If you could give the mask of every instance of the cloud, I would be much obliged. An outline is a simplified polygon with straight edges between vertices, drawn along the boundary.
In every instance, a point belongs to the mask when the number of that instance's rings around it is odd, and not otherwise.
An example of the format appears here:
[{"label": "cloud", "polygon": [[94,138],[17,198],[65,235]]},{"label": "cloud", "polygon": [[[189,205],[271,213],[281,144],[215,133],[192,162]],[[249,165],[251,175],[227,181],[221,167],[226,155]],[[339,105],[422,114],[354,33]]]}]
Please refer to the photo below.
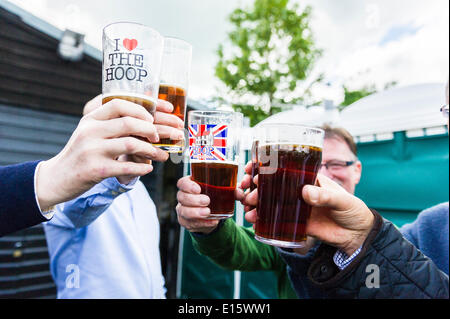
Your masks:
[{"label": "cloud", "polygon": [[[339,87],[345,84],[354,89],[359,89],[366,85],[374,84],[381,90],[386,83],[396,80],[399,86],[427,82],[444,82],[448,77],[449,39],[449,2],[445,0],[423,1],[385,0],[369,1],[359,0],[355,1],[309,0],[308,4],[312,5],[314,18],[312,22],[312,27],[318,46],[325,50],[323,56],[317,63],[313,74],[323,72],[326,76],[325,81],[330,82],[332,87]],[[326,92],[327,88],[322,89],[318,88],[318,92]]]},{"label": "cloud", "polygon": [[[311,79],[323,72],[326,76],[325,81],[330,82],[331,86],[321,86],[316,89],[318,96],[325,95],[345,83],[358,88],[368,84],[375,84],[380,88],[387,82],[395,80],[401,85],[425,82],[443,82],[448,78],[449,34],[449,0],[422,1],[416,0],[289,0],[298,2],[300,6],[311,5],[313,9],[313,15],[311,23],[317,46],[324,50],[322,58],[318,60],[311,75]],[[253,0],[208,1],[204,0],[168,0],[162,1],[126,0],[126,11],[122,0],[32,0],[10,0],[18,5],[62,29],[69,26],[82,29],[86,36],[86,41],[100,49],[102,28],[111,22],[128,20],[146,24],[155,28],[165,35],[170,35],[182,38],[193,44],[193,54],[190,93],[193,98],[209,97],[215,94],[215,86],[220,86],[220,82],[214,77],[214,67],[217,60],[215,52],[220,42],[226,44],[227,33],[231,27],[227,20],[229,13],[239,6],[248,6]],[[70,21],[70,14],[79,16]]]},{"label": "cloud", "polygon": [[359,49],[354,52],[341,61],[335,71],[339,75],[355,88],[360,87],[364,84],[369,84],[373,83],[377,85],[379,89],[386,83],[395,80],[401,85],[407,85],[416,83],[431,82],[444,82],[448,75],[448,49],[441,45],[440,29],[435,27],[424,27],[413,36],[405,37],[397,41],[392,41],[381,46],[371,46]]}]

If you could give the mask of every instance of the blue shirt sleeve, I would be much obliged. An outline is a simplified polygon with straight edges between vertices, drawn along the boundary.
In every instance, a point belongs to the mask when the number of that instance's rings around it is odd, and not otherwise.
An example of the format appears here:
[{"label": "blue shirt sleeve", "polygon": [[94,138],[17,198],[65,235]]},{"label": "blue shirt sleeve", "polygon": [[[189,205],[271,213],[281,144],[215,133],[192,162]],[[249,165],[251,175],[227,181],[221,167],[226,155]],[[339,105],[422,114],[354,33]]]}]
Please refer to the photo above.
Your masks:
[{"label": "blue shirt sleeve", "polygon": [[87,226],[100,216],[104,212],[105,212],[112,203],[115,198],[122,194],[127,192],[133,188],[138,178],[135,178],[132,182],[127,185],[120,184],[116,178],[112,177],[104,180],[93,187],[88,191],[73,200],[59,204],[55,208],[56,212],[53,218],[46,224],[66,228],[81,228]]}]

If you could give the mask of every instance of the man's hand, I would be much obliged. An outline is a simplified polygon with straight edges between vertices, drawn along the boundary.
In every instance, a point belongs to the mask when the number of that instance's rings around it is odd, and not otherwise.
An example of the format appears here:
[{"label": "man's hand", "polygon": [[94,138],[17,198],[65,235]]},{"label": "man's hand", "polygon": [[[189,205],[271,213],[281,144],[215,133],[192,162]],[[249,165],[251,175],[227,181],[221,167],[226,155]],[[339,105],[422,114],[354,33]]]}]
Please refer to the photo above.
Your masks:
[{"label": "man's hand", "polygon": [[[116,160],[121,154],[130,154],[146,158],[158,160],[164,160],[161,153],[152,144],[134,137],[138,136],[153,142],[159,141],[159,137],[151,115],[144,107],[124,100],[115,99],[87,114],[80,121],[78,126],[62,151],[57,155],[49,160],[42,162],[37,173],[36,192],[40,206],[43,211],[56,204],[77,197],[99,182],[106,178],[115,176],[117,177],[130,175],[140,176],[150,173],[153,168],[151,164],[128,161],[121,162]],[[166,159],[167,155],[161,151]]]},{"label": "man's hand", "polygon": [[157,102],[154,123],[157,129],[160,139],[167,138],[174,140],[181,140],[185,138],[184,131],[184,122],[180,118],[170,113],[173,112],[173,105],[169,102],[164,100],[158,99]]},{"label": "man's hand", "polygon": [[208,206],[210,202],[210,198],[206,195],[201,194],[201,189],[199,185],[193,181],[192,181],[190,176],[185,176],[178,181],[177,186],[179,190],[177,196],[178,203],[176,208],[179,224],[191,232],[210,233],[217,227],[219,220],[213,220],[204,219],[210,215],[210,210]]},{"label": "man's hand", "polygon": [[[349,256],[363,244],[373,226],[374,216],[363,201],[347,192],[335,182],[323,175],[318,174],[316,186],[310,185],[306,185],[302,191],[302,196],[307,203],[313,206],[306,230],[307,235],[318,239],[343,251]],[[257,202],[257,188],[254,191],[246,195],[244,200],[244,204],[250,206],[256,206]],[[248,222],[255,223],[257,218],[257,213],[255,208],[247,213],[245,217]],[[256,176],[255,181],[259,181]]]},{"label": "man's hand", "polygon": [[[206,195],[201,194],[201,189],[199,185],[192,180],[190,176],[187,176],[180,179],[177,184],[179,190],[177,194],[178,204],[176,208],[179,224],[191,232],[210,233],[217,227],[219,220],[210,219],[206,219],[210,214],[210,210],[208,206],[210,202],[210,198]],[[235,196],[237,200],[243,199],[244,195],[243,191],[238,187],[235,192]]]},{"label": "man's hand", "polygon": [[246,165],[244,169],[246,174],[244,176],[241,181],[239,185],[239,189],[246,190],[244,194],[243,190],[239,199],[244,206],[244,210],[245,212],[249,212],[250,211],[256,207],[256,203],[255,205],[251,205],[245,200],[247,195],[250,194],[250,188],[252,177],[251,178],[252,170],[252,163],[250,160]]},{"label": "man's hand", "polygon": [[[159,99],[157,101],[154,122],[156,128],[160,139],[166,138],[170,138],[174,140],[179,140],[184,139],[184,123],[181,119],[174,115],[170,114],[173,110],[173,105],[169,102]],[[151,160],[148,158],[130,154],[132,155],[124,155],[118,158],[121,160],[133,161],[137,163],[146,163],[151,164]],[[156,161],[166,161],[169,157],[168,153],[155,146],[158,156],[153,159]],[[119,182],[122,184],[127,184],[138,176],[126,176],[118,177]]]},{"label": "man's hand", "polygon": [[302,195],[306,202],[313,206],[310,219],[307,226],[307,234],[338,248],[350,256],[362,245],[373,227],[374,219],[374,215],[365,204],[362,200],[349,193],[335,182],[325,176],[319,174],[317,180],[317,186],[308,185],[303,188]]},{"label": "man's hand", "polygon": [[[169,102],[159,99],[157,101],[154,122],[159,138],[160,139],[164,138],[183,139],[184,137],[184,131],[183,133],[184,124],[182,120],[173,114],[169,114],[173,111],[173,105]],[[152,159],[156,161],[166,161],[168,158],[168,153],[158,148],[155,148],[156,152],[156,156],[150,160],[150,158],[132,154],[124,154],[119,157],[117,161],[127,161],[139,163],[150,164],[152,163]],[[83,112],[84,115],[88,114],[93,111],[102,106],[102,95],[99,95],[85,104]],[[118,176],[117,179],[122,184],[128,184],[138,176],[129,175],[125,176]]]}]

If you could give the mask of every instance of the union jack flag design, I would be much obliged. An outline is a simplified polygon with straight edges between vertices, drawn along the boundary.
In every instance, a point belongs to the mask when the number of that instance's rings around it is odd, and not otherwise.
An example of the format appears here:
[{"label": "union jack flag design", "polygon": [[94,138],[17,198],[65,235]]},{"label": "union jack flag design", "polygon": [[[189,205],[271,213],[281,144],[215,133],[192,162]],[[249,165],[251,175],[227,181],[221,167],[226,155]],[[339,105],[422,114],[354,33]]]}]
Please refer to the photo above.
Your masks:
[{"label": "union jack flag design", "polygon": [[228,126],[219,124],[192,124],[188,126],[189,134],[190,158],[196,160],[226,161],[227,131],[228,133]]}]

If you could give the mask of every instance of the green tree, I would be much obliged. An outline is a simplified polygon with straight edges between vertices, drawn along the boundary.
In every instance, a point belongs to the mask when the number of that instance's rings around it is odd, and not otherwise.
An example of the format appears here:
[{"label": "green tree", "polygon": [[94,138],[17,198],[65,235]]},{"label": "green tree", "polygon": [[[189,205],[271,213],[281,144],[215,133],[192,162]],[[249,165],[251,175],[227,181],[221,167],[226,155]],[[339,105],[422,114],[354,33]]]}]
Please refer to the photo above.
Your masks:
[{"label": "green tree", "polygon": [[[349,90],[345,85],[343,86],[344,92],[344,101],[340,104],[339,109],[342,110],[347,106],[359,100],[360,99],[372,94],[378,92],[375,85],[373,84],[369,86],[367,86],[367,85],[359,89],[355,90]],[[392,81],[385,84],[383,90],[387,90],[397,85],[397,81]]]},{"label": "green tree", "polygon": [[[269,116],[285,109],[291,104],[300,102],[303,97],[295,94],[296,89],[306,78],[320,52],[315,46],[309,25],[311,12],[311,6],[301,10],[298,4],[289,5],[289,0],[255,0],[254,5],[246,9],[239,8],[234,10],[228,18],[234,28],[228,35],[231,45],[226,53],[224,49],[224,45],[220,45],[217,51],[219,60],[215,68],[215,74],[225,85],[228,91],[226,96],[231,97],[234,109],[242,112],[249,117],[252,125]],[[302,94],[308,94],[309,87]],[[321,77],[315,80],[320,81]]]},{"label": "green tree", "polygon": [[343,86],[344,92],[344,101],[340,104],[340,108],[341,110],[345,108],[347,106],[366,96],[370,95],[377,92],[377,91],[374,85],[370,86],[366,86],[360,89],[354,90],[349,90],[345,85]]}]

